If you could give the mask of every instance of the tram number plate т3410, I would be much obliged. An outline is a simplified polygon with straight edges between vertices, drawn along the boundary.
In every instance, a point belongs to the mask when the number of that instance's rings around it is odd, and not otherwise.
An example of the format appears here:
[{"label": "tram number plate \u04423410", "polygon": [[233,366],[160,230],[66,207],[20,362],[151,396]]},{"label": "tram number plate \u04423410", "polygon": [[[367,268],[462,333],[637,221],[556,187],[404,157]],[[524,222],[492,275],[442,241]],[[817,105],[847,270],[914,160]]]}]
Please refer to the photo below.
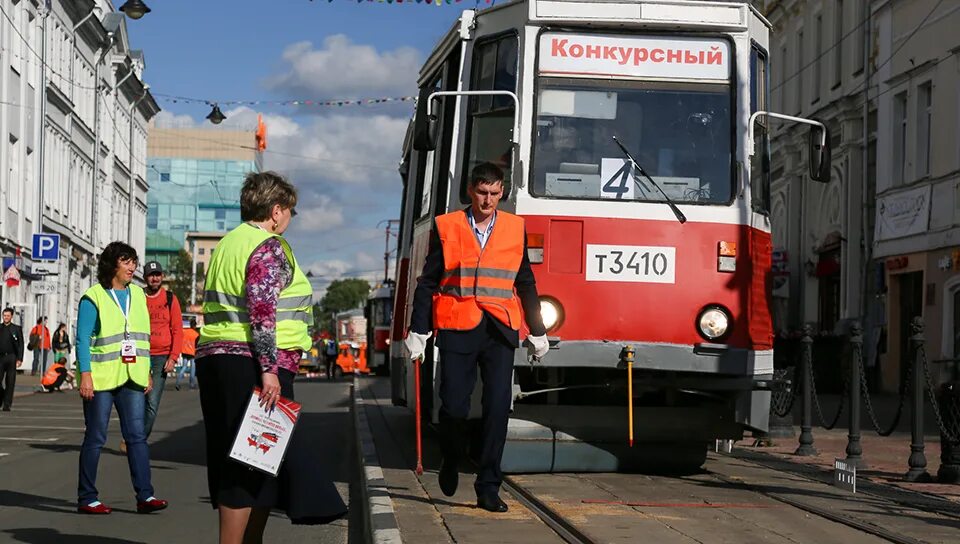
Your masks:
[{"label": "tram number plate \u04423410", "polygon": [[675,283],[676,247],[604,245],[588,244],[586,254],[586,281],[593,281],[657,283],[671,284]]}]

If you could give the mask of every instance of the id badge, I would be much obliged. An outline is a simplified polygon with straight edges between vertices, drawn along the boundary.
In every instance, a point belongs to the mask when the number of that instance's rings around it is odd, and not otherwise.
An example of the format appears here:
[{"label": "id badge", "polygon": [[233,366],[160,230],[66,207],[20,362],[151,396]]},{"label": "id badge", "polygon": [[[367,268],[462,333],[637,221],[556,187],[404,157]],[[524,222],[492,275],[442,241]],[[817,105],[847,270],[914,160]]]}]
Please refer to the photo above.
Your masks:
[{"label": "id badge", "polygon": [[121,359],[122,363],[129,364],[136,362],[137,350],[135,341],[131,340],[124,340],[121,344]]}]

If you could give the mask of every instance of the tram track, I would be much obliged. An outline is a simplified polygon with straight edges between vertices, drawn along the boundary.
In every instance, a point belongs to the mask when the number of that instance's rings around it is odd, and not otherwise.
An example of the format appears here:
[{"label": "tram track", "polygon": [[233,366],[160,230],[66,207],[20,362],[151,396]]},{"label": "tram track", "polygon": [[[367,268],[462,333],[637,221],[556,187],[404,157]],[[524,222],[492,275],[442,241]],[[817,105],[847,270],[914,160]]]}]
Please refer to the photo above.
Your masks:
[{"label": "tram track", "polygon": [[[895,544],[922,544],[926,542],[823,507],[817,506],[801,500],[797,500],[782,493],[773,492],[712,470],[707,470],[700,475],[709,477],[728,487],[768,498],[784,506],[796,509],[811,515],[819,517]],[[536,516],[564,541],[570,544],[593,544],[599,541],[592,538],[575,522],[562,515],[534,492],[511,476],[505,476],[502,487],[525,508]],[[764,505],[757,503],[682,504],[676,503],[649,503],[614,500],[608,501],[594,501],[582,500],[583,505],[604,503],[642,507],[667,507],[733,509],[742,508],[775,508],[775,505]],[[591,481],[591,474],[570,474],[576,477]],[[823,483],[809,478],[810,482]]]},{"label": "tram track", "polygon": [[523,486],[510,476],[505,476],[501,487],[512,495],[516,500],[553,530],[559,537],[569,544],[596,544],[596,541],[590,538],[572,523],[536,497],[534,493]]}]

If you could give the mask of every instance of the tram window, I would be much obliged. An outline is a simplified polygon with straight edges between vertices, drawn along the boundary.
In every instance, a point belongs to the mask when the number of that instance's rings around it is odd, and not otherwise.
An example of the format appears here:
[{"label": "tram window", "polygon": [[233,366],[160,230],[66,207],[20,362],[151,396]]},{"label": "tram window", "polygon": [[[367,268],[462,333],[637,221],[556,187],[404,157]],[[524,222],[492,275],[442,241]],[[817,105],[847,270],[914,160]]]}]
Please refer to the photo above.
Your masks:
[{"label": "tram window", "polygon": [[[537,100],[537,123],[532,169],[531,191],[535,196],[574,199],[626,198],[639,201],[662,201],[663,197],[653,188],[646,185],[622,186],[611,196],[611,180],[601,180],[602,159],[622,159],[622,155],[612,138],[615,134],[632,152],[643,168],[657,181],[672,200],[691,203],[726,204],[732,200],[732,102],[730,86],[726,84],[665,83],[571,79],[544,77],[540,82]],[[624,184],[633,183],[626,175],[618,180]]]},{"label": "tram window", "polygon": [[[751,206],[756,213],[769,214],[770,208],[770,161],[769,120],[762,116],[757,119],[754,129],[754,145],[755,153],[751,159],[750,172],[751,193],[752,197]],[[769,75],[767,54],[754,46],[751,51],[750,81],[751,113],[768,110],[769,98]]]},{"label": "tram window", "polygon": [[[512,133],[514,121],[514,101],[506,96],[470,97],[468,110],[466,150],[460,186],[460,199],[462,203],[470,203],[467,191],[469,172],[478,164],[488,162],[498,165],[504,172],[504,196],[509,199],[510,191],[511,169],[513,161]],[[516,35],[507,35],[494,40],[479,44],[475,48],[471,80],[471,90],[501,90],[516,91],[518,54],[518,41]]]}]

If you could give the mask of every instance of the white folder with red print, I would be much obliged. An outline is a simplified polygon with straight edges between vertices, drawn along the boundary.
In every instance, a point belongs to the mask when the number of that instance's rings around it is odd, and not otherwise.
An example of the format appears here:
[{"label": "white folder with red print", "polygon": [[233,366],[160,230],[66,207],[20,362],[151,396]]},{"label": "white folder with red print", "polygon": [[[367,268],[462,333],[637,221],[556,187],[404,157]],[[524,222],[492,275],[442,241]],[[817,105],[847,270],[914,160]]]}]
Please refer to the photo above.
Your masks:
[{"label": "white folder with red print", "polygon": [[260,388],[255,388],[248,404],[230,453],[230,457],[253,468],[276,476],[281,465],[301,410],[301,404],[280,396],[274,409],[270,410],[265,407],[261,407],[259,402]]}]

